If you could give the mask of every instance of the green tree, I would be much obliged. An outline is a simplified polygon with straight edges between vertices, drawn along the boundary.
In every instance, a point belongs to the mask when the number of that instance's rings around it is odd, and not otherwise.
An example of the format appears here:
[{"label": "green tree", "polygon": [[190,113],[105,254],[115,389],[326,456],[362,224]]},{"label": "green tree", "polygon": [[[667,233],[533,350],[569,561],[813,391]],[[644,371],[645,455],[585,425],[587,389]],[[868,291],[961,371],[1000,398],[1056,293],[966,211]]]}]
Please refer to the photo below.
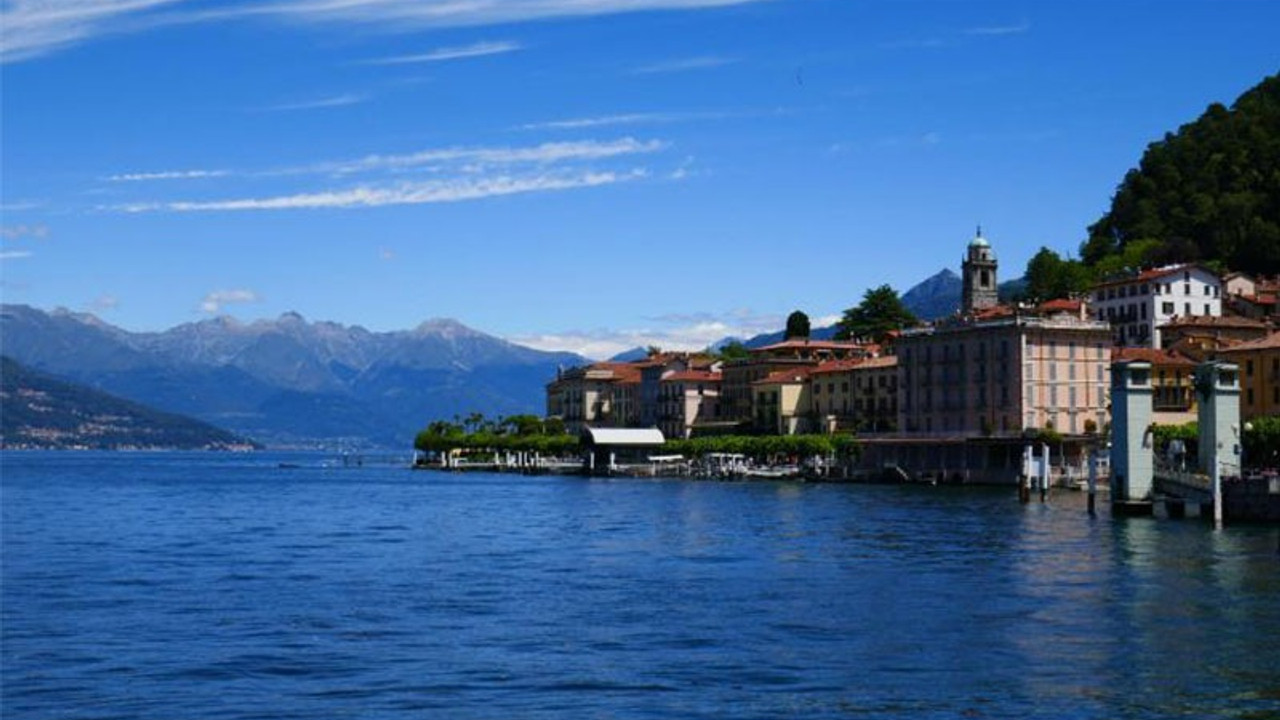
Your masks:
[{"label": "green tree", "polygon": [[726,362],[734,360],[744,359],[749,357],[749,351],[742,342],[735,340],[724,344],[717,354],[719,359]]},{"label": "green tree", "polygon": [[866,291],[860,304],[845,311],[842,318],[837,324],[836,339],[865,339],[882,343],[891,332],[918,324],[918,320],[902,302],[897,292],[888,284]]},{"label": "green tree", "polygon": [[788,340],[795,339],[808,339],[811,334],[810,318],[804,312],[797,310],[789,315],[787,319],[784,339]]},{"label": "green tree", "polygon": [[1079,261],[1062,258],[1055,252],[1046,247],[1042,247],[1028,262],[1024,276],[1026,283],[1024,298],[1033,302],[1038,302],[1067,297],[1087,291],[1093,281],[1092,272]]},{"label": "green tree", "polygon": [[1104,263],[1127,253],[1132,245],[1145,240],[1158,239],[1140,258],[1128,257],[1118,263],[1122,267],[1192,261],[1223,263],[1226,267],[1261,274],[1280,273],[1280,75],[1272,75],[1239,97],[1230,108],[1214,102],[1200,117],[1148,146],[1137,167],[1127,172],[1114,195],[1109,210],[1088,229],[1088,237],[1080,249],[1082,261],[1102,272]]}]

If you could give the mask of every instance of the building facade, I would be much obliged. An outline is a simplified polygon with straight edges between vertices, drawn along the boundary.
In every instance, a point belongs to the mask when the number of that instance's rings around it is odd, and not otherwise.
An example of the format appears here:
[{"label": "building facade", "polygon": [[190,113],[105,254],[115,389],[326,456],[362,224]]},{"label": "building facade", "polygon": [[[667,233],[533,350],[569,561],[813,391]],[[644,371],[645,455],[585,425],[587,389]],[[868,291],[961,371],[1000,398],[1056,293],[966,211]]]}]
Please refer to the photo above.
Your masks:
[{"label": "building facade", "polygon": [[1280,414],[1280,331],[1257,340],[1240,344],[1219,352],[1220,359],[1237,364],[1241,386],[1240,405],[1241,419],[1245,421],[1258,417]]},{"label": "building facade", "polygon": [[666,438],[687,438],[691,436],[695,426],[713,424],[720,420],[720,399],[721,373],[698,370],[687,370],[668,374],[661,379],[658,400],[657,426]]},{"label": "building facade", "polygon": [[1222,316],[1222,285],[1216,274],[1201,265],[1178,265],[1144,271],[1134,276],[1110,281],[1095,286],[1090,294],[1089,310],[1096,320],[1108,322],[1113,327],[1116,345],[1162,348],[1162,327],[1174,319],[1192,316]]},{"label": "building facade", "polygon": [[898,342],[899,383],[899,430],[911,434],[966,436],[1015,435],[1029,430],[1052,429],[1068,435],[1100,431],[1107,421],[1107,371],[1111,358],[1110,326],[1104,323],[1063,314],[1048,317],[1019,315],[991,320],[963,319],[931,327],[904,331]]}]

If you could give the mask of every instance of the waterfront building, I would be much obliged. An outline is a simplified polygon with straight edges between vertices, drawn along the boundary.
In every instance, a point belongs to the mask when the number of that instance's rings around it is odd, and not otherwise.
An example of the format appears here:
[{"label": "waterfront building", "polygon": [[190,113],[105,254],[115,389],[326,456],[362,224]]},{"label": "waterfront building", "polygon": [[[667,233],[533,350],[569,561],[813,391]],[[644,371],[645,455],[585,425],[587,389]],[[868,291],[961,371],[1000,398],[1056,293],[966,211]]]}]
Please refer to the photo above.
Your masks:
[{"label": "waterfront building", "polygon": [[756,420],[753,384],[776,372],[813,368],[824,362],[844,360],[869,356],[873,351],[869,346],[848,342],[799,340],[792,340],[750,350],[748,357],[727,362],[722,366],[721,415],[725,422],[737,422],[745,427],[753,425]]},{"label": "waterfront building", "polygon": [[1280,414],[1280,332],[1273,332],[1265,337],[1221,350],[1218,358],[1238,365],[1241,388],[1240,411],[1242,420],[1249,420],[1253,418]]},{"label": "waterfront building", "polygon": [[705,370],[687,370],[668,373],[662,377],[659,384],[657,426],[666,438],[689,438],[697,426],[712,426],[720,420],[720,406],[719,402],[721,379],[721,373]]},{"label": "waterfront building", "polygon": [[547,416],[563,418],[567,432],[579,434],[585,427],[625,427],[639,423],[638,399],[641,379],[639,367],[628,363],[601,362],[559,372],[556,379],[547,385]]},{"label": "waterfront building", "polygon": [[1162,326],[1181,316],[1222,316],[1222,287],[1219,277],[1207,268],[1194,264],[1184,264],[1143,271],[1133,276],[1107,281],[1091,289],[1089,308],[1097,320],[1108,322],[1113,327],[1116,345],[1162,348]]},{"label": "waterfront building", "polygon": [[991,318],[960,318],[931,327],[905,330],[897,342],[900,382],[899,429],[908,433],[968,436],[1016,435],[1028,430],[1053,429],[1065,434],[1091,433],[1103,427],[1107,418],[1107,367],[1110,362],[1110,327],[1104,322],[1080,319],[1068,313],[1040,316],[1015,313],[1011,316]]},{"label": "waterfront building", "polygon": [[961,313],[968,315],[980,310],[996,306],[998,302],[997,261],[989,243],[982,235],[981,227],[979,227],[973,240],[968,244],[966,256],[962,260],[962,294]]},{"label": "waterfront building", "polygon": [[816,428],[815,416],[811,411],[811,389],[809,378],[812,366],[785,369],[774,372],[752,383],[754,418],[754,427],[758,432],[781,435],[790,435],[814,432]]}]

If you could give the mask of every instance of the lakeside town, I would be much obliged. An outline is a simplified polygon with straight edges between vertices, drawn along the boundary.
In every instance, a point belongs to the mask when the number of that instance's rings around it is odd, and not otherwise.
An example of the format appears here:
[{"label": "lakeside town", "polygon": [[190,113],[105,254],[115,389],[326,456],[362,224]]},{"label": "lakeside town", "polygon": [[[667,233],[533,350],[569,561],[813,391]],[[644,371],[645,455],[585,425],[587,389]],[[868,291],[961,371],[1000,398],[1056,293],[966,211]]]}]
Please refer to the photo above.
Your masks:
[{"label": "lakeside town", "polygon": [[650,351],[646,358],[631,362],[600,362],[561,371],[546,385],[546,413],[573,435],[602,428],[651,428],[667,440],[742,434],[774,436],[856,434],[860,448],[852,471],[863,476],[886,475],[939,482],[1014,483],[1024,471],[1024,450],[1030,441],[1053,443],[1048,463],[1057,483],[1083,481],[1090,452],[1107,444],[1112,363],[1149,363],[1153,425],[1177,429],[1197,420],[1196,366],[1207,361],[1225,361],[1239,368],[1239,428],[1254,419],[1280,413],[1280,332],[1276,332],[1278,279],[1252,277],[1238,271],[1220,276],[1204,264],[1178,264],[1143,270],[1096,284],[1088,292],[1033,304],[1002,302],[997,294],[998,258],[980,229],[963,251],[961,308],[949,317],[872,337],[820,341],[798,333],[727,359],[722,353]]}]

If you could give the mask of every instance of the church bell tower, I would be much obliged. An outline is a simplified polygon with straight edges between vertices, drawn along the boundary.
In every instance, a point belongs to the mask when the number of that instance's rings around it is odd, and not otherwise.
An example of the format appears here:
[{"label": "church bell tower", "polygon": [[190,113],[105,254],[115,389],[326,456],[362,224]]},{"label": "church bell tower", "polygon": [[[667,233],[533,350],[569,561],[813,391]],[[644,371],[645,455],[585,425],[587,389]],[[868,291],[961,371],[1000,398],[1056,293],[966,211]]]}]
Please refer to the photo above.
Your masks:
[{"label": "church bell tower", "polygon": [[997,285],[997,262],[988,241],[983,237],[980,225],[975,236],[968,246],[966,258],[962,261],[963,289],[961,310],[963,314],[970,314],[977,310],[992,307],[998,304]]}]

